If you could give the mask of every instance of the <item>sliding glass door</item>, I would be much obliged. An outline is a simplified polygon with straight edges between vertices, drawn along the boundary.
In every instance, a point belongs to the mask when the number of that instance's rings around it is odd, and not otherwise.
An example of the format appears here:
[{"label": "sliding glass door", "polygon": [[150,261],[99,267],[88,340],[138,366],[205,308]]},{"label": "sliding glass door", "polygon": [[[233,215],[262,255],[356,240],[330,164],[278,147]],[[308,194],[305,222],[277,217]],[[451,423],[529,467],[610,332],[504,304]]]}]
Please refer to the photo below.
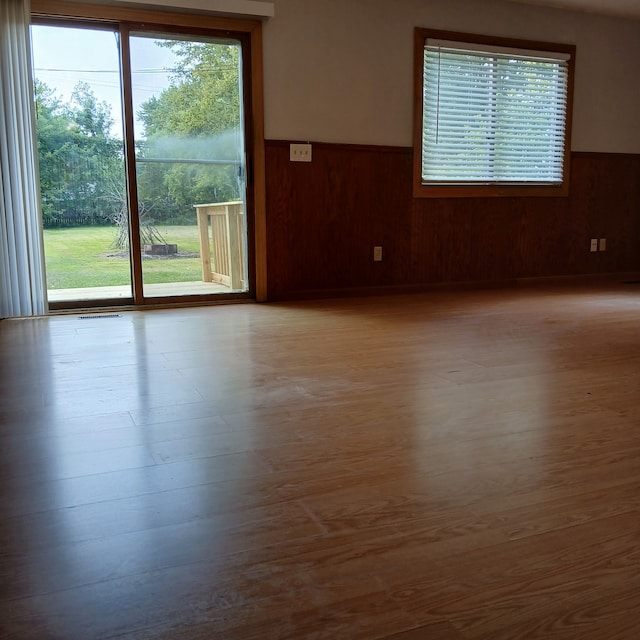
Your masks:
[{"label": "sliding glass door", "polygon": [[148,297],[202,293],[241,292],[247,289],[243,119],[241,73],[241,47],[238,41],[133,32],[129,40],[130,48],[138,212],[144,295]]},{"label": "sliding glass door", "polygon": [[48,293],[51,306],[115,303],[143,303],[160,299],[247,294],[249,287],[247,240],[243,47],[241,39],[160,29],[150,32],[127,25],[76,24],[48,22],[32,26],[38,140]]},{"label": "sliding glass door", "polygon": [[[120,41],[118,32],[110,29],[60,27],[48,25],[33,25],[32,31],[36,122],[49,303],[108,298],[132,299],[129,237],[120,77]],[[115,232],[119,225],[123,232],[122,238]]]}]

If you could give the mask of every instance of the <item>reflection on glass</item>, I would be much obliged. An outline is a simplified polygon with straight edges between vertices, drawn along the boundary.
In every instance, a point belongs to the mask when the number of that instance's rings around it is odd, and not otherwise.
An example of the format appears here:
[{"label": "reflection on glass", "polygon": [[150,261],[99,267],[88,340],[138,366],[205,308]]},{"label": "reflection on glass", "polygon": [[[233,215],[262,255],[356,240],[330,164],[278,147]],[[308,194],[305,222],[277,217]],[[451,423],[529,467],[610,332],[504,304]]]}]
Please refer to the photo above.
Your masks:
[{"label": "reflection on glass", "polygon": [[207,39],[197,40],[151,34],[134,34],[131,38],[131,54],[137,175],[144,296],[167,296],[247,291],[243,121],[241,81],[241,48],[238,42]]}]

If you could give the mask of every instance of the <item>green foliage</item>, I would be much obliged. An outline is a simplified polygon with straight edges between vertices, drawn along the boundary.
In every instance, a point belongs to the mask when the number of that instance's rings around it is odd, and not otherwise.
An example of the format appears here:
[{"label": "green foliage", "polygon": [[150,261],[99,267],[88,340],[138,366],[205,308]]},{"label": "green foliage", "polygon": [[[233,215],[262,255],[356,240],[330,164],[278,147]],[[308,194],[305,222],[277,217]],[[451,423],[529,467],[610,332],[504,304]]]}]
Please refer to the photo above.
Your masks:
[{"label": "green foliage", "polygon": [[45,227],[70,226],[81,224],[104,224],[109,222],[116,208],[110,196],[115,188],[120,188],[124,181],[122,143],[110,134],[112,123],[109,104],[98,102],[86,83],[79,83],[74,90],[70,104],[63,104],[43,82],[35,81],[35,92],[37,133],[43,214]]},{"label": "green foliage", "polygon": [[[138,116],[145,130],[137,144],[138,198],[141,210],[149,223],[195,224],[194,204],[238,200],[241,195],[241,177],[239,173],[242,145],[239,46],[233,44],[172,41],[156,41],[157,46],[173,49],[177,59],[169,87],[142,105]],[[113,122],[109,104],[98,101],[87,83],[77,83],[69,103],[63,103],[45,83],[35,81],[35,96],[44,228],[81,225],[110,224],[122,219],[126,207],[124,162],[122,141],[111,133]]]},{"label": "green foliage", "polygon": [[157,221],[171,223],[195,223],[194,204],[234,200],[240,198],[239,162],[242,150],[239,69],[239,46],[230,44],[165,41],[156,44],[172,49],[178,58],[171,80],[171,85],[158,96],[150,99],[141,106],[138,116],[144,126],[145,139],[138,145],[138,180],[139,198]]},{"label": "green foliage", "polygon": [[183,41],[159,41],[157,45],[172,49],[178,59],[172,78],[171,86],[158,97],[150,99],[141,108],[139,116],[145,127],[145,134],[148,139],[168,133],[192,137],[205,137],[239,129],[240,125],[239,60],[239,46],[230,44],[198,43]]}]

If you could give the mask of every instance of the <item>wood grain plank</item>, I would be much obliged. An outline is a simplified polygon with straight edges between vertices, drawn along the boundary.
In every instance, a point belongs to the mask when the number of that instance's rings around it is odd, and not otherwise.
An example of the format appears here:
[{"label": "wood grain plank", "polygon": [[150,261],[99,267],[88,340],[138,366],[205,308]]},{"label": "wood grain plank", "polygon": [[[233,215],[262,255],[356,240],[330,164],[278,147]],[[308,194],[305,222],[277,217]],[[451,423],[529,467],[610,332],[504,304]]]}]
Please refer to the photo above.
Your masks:
[{"label": "wood grain plank", "polygon": [[538,637],[633,640],[640,624],[637,492],[640,487],[638,292],[623,285],[581,288],[501,290],[123,313],[116,321],[84,324],[73,316],[2,322],[0,326],[0,609],[0,636],[19,640],[109,638],[131,639],[252,638],[446,638],[454,640]]},{"label": "wood grain plank", "polygon": [[[639,155],[592,153],[574,153],[571,157],[570,195],[566,198],[411,198],[412,149],[314,143],[313,163],[305,167],[289,161],[287,141],[266,141],[267,208],[269,212],[268,254],[269,292],[270,299],[312,297],[323,292],[364,291],[381,286],[396,287],[459,282],[494,283],[503,284],[521,278],[636,272],[640,270],[637,248],[640,244],[640,225],[635,214],[640,207],[640,190],[637,178],[640,168]],[[607,251],[594,254],[587,251],[590,237],[608,238]],[[383,263],[372,262],[372,246],[383,245]]]}]

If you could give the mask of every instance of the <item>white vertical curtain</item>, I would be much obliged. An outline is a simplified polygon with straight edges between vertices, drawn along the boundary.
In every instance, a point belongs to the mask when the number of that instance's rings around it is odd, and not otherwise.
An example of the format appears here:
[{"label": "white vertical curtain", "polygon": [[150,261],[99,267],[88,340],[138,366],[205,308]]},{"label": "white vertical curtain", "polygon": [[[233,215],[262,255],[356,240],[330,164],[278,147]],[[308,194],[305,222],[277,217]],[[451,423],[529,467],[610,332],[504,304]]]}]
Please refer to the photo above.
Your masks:
[{"label": "white vertical curtain", "polygon": [[0,318],[40,315],[46,312],[46,296],[37,161],[29,28],[30,22],[30,0],[0,0]]}]

